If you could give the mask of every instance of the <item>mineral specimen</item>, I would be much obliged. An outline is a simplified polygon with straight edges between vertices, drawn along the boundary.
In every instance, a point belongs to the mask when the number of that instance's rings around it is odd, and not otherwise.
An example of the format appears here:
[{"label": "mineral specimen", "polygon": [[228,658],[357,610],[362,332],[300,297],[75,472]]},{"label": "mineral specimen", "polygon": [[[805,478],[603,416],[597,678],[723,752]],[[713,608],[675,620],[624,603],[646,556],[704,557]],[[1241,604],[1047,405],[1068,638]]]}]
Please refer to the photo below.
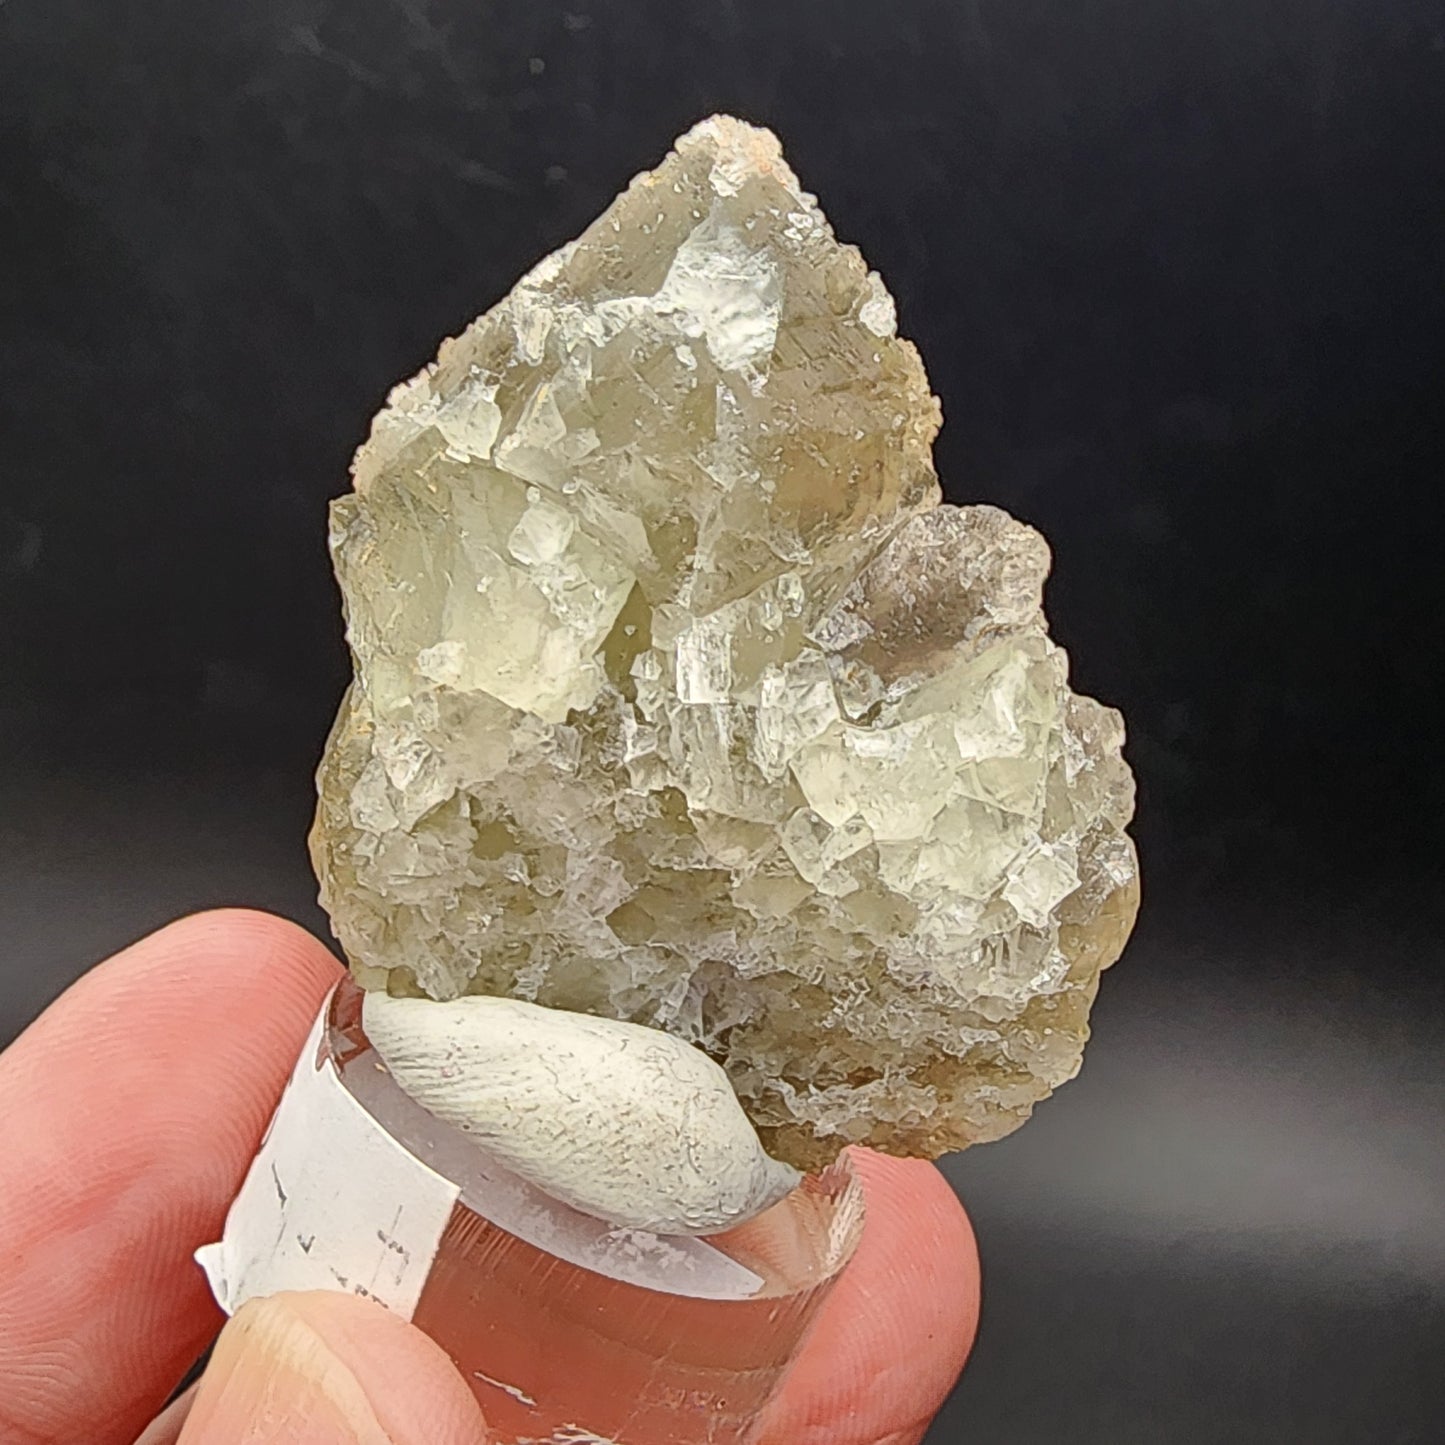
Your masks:
[{"label": "mineral specimen", "polygon": [[1047,638],[1040,602],[1049,556],[1041,536],[992,506],[942,506],[930,451],[941,417],[914,346],[896,336],[894,301],[854,248],[840,244],[767,132],[718,116],[682,137],[673,153],[390,397],[354,463],[354,492],[333,503],[332,545],[357,672],[322,760],[313,856],[334,927],[362,984],[415,995],[498,994],[660,1027],[696,1043],[723,1065],[762,1137],[782,1160],[812,1168],[851,1142],[927,1156],[1007,1133],[1079,1065],[1100,972],[1121,952],[1137,907],[1137,864],[1125,828],[1133,797],[1118,713],[1069,692],[1065,654]]}]

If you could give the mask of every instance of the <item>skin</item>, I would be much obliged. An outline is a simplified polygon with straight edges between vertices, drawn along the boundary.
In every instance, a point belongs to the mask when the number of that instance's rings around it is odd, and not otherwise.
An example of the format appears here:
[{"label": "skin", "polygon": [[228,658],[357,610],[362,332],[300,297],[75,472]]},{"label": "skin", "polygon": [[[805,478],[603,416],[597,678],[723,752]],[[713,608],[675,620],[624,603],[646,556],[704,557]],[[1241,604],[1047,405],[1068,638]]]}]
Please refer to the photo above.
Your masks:
[{"label": "skin", "polygon": [[[190,1253],[215,1238],[321,1001],[340,969],[320,942],[289,923],[255,912],[225,911],[183,919],[91,970],[1,1055],[0,1059],[0,1445],[175,1445],[482,1445],[489,1437],[478,1406],[442,1351],[417,1330],[369,1302],[342,1294],[284,1294],[247,1304],[226,1326]],[[916,1445],[961,1370],[977,1325],[979,1269],[971,1228],[950,1189],[932,1165],[859,1153],[869,1210],[864,1239],[763,1423],[757,1445]],[[197,1389],[156,1419],[173,1386],[220,1330],[213,1360]]]}]

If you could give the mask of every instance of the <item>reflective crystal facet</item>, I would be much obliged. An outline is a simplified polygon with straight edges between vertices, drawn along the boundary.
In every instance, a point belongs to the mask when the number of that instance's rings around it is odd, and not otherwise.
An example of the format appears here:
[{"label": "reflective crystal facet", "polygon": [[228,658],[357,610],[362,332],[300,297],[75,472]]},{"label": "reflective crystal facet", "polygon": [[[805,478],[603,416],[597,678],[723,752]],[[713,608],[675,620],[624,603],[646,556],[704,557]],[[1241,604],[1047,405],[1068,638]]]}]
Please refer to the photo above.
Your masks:
[{"label": "reflective crystal facet", "polygon": [[361,983],[445,998],[485,991],[657,1025],[696,1042],[721,1062],[774,1154],[808,1168],[853,1142],[927,1156],[1005,1134],[1078,1068],[1099,973],[1121,952],[1137,906],[1137,865],[1125,829],[1134,801],[1118,713],[1069,692],[1065,654],[1049,640],[1039,604],[1050,557],[1041,536],[994,507],[941,505],[930,452],[941,417],[914,346],[896,336],[893,300],[854,248],[840,244],[766,132],[721,116],[699,125],[571,244],[544,261],[388,401],[354,463],[355,491],[333,504],[332,544],[357,672],[325,752],[313,849],[325,906]]}]

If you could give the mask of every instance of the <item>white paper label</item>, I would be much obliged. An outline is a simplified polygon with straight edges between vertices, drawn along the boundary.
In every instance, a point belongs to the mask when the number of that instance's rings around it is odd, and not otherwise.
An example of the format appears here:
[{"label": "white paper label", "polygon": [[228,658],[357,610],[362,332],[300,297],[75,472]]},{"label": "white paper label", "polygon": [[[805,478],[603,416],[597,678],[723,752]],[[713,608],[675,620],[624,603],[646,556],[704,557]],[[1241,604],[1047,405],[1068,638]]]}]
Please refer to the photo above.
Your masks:
[{"label": "white paper label", "polygon": [[249,1172],[228,1213],[222,1240],[195,1253],[219,1304],[230,1315],[250,1298],[285,1290],[343,1290],[375,1299],[410,1320],[460,1192],[459,1187],[414,1157],[374,1120],[344,1087],[330,1059],[318,1060],[320,1043],[332,1000],[327,996]]}]

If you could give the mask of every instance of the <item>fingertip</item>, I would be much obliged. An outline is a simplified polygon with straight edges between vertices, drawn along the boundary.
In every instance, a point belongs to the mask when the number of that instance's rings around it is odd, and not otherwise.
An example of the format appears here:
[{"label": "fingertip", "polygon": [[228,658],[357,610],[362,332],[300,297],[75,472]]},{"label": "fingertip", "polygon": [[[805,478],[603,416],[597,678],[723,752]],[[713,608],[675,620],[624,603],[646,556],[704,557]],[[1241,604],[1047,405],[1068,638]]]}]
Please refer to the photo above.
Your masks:
[{"label": "fingertip", "polygon": [[139,1038],[149,1043],[144,1031],[155,1021],[187,1019],[192,1031],[205,1027],[260,1025],[263,1038],[277,1033],[291,1040],[299,1023],[308,1026],[322,997],[341,974],[341,965],[321,942],[298,925],[276,916],[248,909],[219,909],[183,917],[136,941],[85,973],[26,1030],[4,1056],[7,1069],[16,1070],[35,1052],[54,1053],[80,1034],[123,1049]]},{"label": "fingertip", "polygon": [[901,1445],[919,1438],[958,1378],[976,1335],[979,1304],[979,1266],[975,1239],[967,1215],[945,1179],[932,1164],[855,1149],[849,1155],[864,1187],[868,1215],[859,1249],[827,1300],[783,1388],[765,1415],[758,1445]]},{"label": "fingertip", "polygon": [[420,1331],[371,1301],[340,1293],[288,1293],[248,1302],[224,1328],[180,1436],[180,1445],[247,1445],[264,1440],[270,1445],[480,1445],[486,1439],[485,1421],[473,1395],[443,1351]]},{"label": "fingertip", "polygon": [[302,927],[276,915],[246,908],[220,908],[189,915],[174,921],[127,948],[86,977],[100,980],[112,972],[183,974],[176,982],[197,982],[213,974],[218,985],[248,991],[260,986],[279,991],[286,998],[305,999],[311,1007],[340,974],[340,964],[323,943]]},{"label": "fingertip", "polygon": [[[0,1056],[0,1084],[8,1108],[0,1136],[0,1230],[7,1266],[0,1274],[0,1416],[46,1438],[129,1441],[215,1331],[219,1316],[191,1253],[215,1238],[322,1000],[342,971],[326,947],[292,923],[248,910],[223,910],[181,919],[89,971]],[[29,1369],[36,1358],[49,1362],[43,1373]]]},{"label": "fingertip", "polygon": [[977,1326],[979,1270],[977,1243],[971,1222],[959,1197],[934,1162],[915,1158],[898,1158],[862,1148],[850,1149],[850,1158],[864,1185],[868,1212],[875,1225],[871,1235],[866,1228],[859,1252],[866,1272],[884,1261],[894,1266],[909,1257],[946,1292],[954,1291],[953,1300],[959,1306],[953,1322],[967,1327],[967,1343],[971,1344]]},{"label": "fingertip", "polygon": [[60,1124],[69,1134],[87,1117],[115,1115],[115,1128],[91,1146],[92,1171],[102,1153],[128,1171],[184,1148],[219,1173],[217,1194],[230,1198],[269,1116],[320,1004],[343,970],[323,943],[291,921],[249,909],[219,909],[184,917],[143,938],[89,971],[36,1021],[4,1058],[8,1076],[25,1084],[48,1078],[56,1098],[73,1095]]}]

